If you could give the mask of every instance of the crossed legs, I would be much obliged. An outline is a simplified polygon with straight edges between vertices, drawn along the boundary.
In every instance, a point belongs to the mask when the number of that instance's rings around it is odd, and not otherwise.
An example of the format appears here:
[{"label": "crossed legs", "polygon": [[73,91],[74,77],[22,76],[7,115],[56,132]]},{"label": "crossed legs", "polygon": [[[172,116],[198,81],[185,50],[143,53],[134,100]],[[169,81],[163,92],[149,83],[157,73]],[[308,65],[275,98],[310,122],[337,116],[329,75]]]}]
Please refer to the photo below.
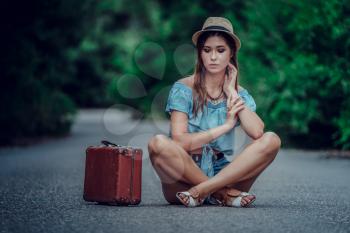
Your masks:
[{"label": "crossed legs", "polygon": [[[164,135],[157,135],[151,138],[148,145],[150,160],[162,183],[163,193],[166,200],[172,204],[178,204],[180,203],[175,196],[176,192],[187,190],[195,186],[199,192],[201,197],[221,192],[226,187],[231,187],[243,191],[248,192],[251,187],[257,178],[266,167],[273,161],[279,150],[281,142],[277,134],[270,132],[266,132],[262,137],[249,144],[240,154],[235,157],[233,161],[224,168],[216,175],[210,179],[205,175],[195,163],[186,151],[174,141]],[[248,203],[250,199],[242,199],[243,204]]]}]

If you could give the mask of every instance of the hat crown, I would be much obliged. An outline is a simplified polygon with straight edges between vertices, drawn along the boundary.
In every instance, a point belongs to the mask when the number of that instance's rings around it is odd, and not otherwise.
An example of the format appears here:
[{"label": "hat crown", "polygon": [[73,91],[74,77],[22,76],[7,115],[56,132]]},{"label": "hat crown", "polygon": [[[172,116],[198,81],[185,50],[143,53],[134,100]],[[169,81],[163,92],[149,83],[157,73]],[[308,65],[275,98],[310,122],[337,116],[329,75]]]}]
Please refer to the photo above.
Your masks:
[{"label": "hat crown", "polygon": [[233,28],[231,22],[225,18],[221,17],[210,17],[208,18],[207,18],[203,25],[202,30],[203,30],[208,27],[216,26],[223,27],[233,33]]},{"label": "hat crown", "polygon": [[205,32],[210,31],[219,31],[227,33],[234,41],[237,50],[241,47],[241,43],[239,39],[235,34],[231,23],[228,19],[221,17],[208,17],[205,21],[203,25],[202,30],[195,32],[192,36],[192,41],[197,47],[197,41],[200,36],[201,35]]}]

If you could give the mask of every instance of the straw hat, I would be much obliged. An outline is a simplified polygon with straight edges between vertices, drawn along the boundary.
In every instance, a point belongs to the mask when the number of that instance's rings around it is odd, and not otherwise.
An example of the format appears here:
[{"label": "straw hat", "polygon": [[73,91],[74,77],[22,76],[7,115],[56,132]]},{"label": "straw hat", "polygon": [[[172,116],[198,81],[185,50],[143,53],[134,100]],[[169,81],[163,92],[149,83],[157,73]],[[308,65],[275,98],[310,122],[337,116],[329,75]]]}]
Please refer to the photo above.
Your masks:
[{"label": "straw hat", "polygon": [[197,41],[199,37],[203,32],[212,31],[219,31],[227,33],[228,35],[232,37],[235,42],[237,50],[241,47],[241,44],[239,39],[234,33],[233,28],[231,23],[228,19],[221,17],[211,17],[207,18],[203,25],[202,30],[195,32],[192,37],[192,42],[193,40],[194,45],[197,45]]}]

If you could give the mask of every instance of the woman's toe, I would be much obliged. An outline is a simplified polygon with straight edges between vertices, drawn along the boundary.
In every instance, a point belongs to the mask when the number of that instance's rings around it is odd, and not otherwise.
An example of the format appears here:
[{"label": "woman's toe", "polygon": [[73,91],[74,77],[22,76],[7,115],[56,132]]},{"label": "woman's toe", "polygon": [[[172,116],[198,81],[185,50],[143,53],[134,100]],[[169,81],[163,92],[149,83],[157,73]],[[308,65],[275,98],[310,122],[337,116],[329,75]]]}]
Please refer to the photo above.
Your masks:
[{"label": "woman's toe", "polygon": [[242,198],[242,202],[244,200],[245,203],[242,205],[244,206],[250,203],[254,200],[255,200],[255,196],[246,196]]},{"label": "woman's toe", "polygon": [[187,205],[189,203],[189,199],[186,195],[184,199],[184,200]]},{"label": "woman's toe", "polygon": [[182,199],[184,203],[188,204],[188,198],[189,200],[188,196],[182,193],[180,194],[179,195],[181,199]]},{"label": "woman's toe", "polygon": [[249,197],[249,202],[251,202],[255,200],[257,198],[253,195],[252,195],[250,196]]},{"label": "woman's toe", "polygon": [[250,203],[253,199],[254,198],[244,197],[241,199],[244,200],[244,205],[246,205]]},{"label": "woman's toe", "polygon": [[186,197],[184,194],[180,193],[179,196],[181,199],[181,200],[185,201],[185,197]]}]

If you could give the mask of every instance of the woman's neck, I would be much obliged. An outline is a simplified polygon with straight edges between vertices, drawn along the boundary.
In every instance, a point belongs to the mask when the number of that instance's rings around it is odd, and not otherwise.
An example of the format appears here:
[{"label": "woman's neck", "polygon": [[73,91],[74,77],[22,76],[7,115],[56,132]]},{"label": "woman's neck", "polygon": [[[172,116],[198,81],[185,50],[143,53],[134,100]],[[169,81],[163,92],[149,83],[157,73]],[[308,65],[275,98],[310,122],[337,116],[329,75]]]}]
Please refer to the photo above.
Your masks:
[{"label": "woman's neck", "polygon": [[210,73],[207,72],[205,76],[205,85],[207,89],[208,92],[214,92],[221,91],[223,87],[225,74],[225,71],[222,72],[214,74]]}]

